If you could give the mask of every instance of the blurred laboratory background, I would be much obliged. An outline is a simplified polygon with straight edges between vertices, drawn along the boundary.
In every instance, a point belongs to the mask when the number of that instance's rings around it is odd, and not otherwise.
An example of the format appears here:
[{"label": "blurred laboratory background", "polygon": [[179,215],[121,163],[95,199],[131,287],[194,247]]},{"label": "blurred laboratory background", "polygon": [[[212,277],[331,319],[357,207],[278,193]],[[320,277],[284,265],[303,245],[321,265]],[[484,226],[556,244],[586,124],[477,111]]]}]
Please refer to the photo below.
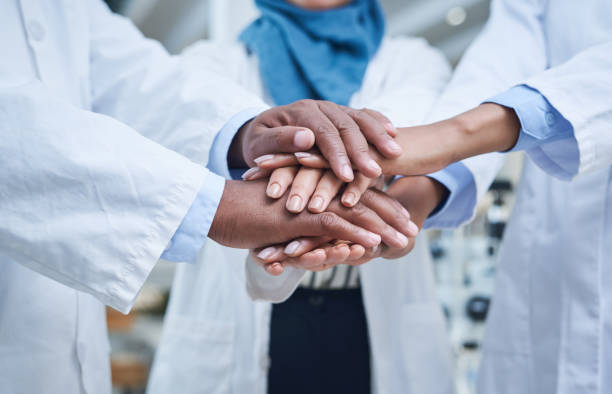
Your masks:
[{"label": "blurred laboratory background", "polygon": [[[444,310],[456,360],[457,393],[462,394],[473,393],[479,360],[485,320],[493,291],[497,252],[513,202],[513,190],[521,170],[522,158],[521,154],[512,154],[507,157],[505,166],[478,209],[474,221],[456,231],[429,231],[429,236],[439,294]],[[224,42],[234,41],[243,27],[258,15],[252,0],[107,0],[112,9],[131,18],[146,35],[162,42],[170,52],[177,53],[200,38]],[[113,384],[116,393],[140,393],[144,391],[153,354],[161,335],[162,321],[174,273],[174,264],[161,262],[153,272],[141,294],[132,313],[126,316],[108,309],[108,322],[111,335]],[[392,35],[424,36],[431,44],[441,49],[454,65],[483,26],[489,14],[489,0],[381,0],[387,14],[387,31]]]}]

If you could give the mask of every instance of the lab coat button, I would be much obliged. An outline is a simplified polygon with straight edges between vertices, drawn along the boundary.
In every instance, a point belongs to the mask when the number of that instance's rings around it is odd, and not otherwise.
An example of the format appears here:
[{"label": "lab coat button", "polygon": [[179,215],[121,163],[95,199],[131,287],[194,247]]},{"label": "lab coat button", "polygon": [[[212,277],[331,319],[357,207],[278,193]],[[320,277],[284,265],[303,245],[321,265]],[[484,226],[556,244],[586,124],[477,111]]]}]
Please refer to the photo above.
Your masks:
[{"label": "lab coat button", "polygon": [[45,31],[43,27],[39,22],[35,21],[30,21],[28,25],[28,31],[30,36],[32,40],[37,41],[42,41],[45,37]]},{"label": "lab coat button", "polygon": [[552,112],[547,112],[545,116],[545,119],[548,126],[552,126],[554,125],[556,121],[555,116]]}]

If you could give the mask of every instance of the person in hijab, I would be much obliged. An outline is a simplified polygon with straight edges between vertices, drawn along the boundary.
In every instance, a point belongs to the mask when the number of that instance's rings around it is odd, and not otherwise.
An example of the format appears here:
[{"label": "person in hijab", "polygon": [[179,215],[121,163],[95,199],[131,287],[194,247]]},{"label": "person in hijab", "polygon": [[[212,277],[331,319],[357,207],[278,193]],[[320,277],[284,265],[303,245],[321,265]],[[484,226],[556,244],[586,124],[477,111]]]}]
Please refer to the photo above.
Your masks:
[{"label": "person in hijab", "polygon": [[[225,392],[240,393],[329,393],[442,394],[454,392],[451,356],[444,319],[435,291],[430,255],[426,239],[420,235],[411,254],[398,259],[377,261],[358,267],[339,265],[327,271],[306,273],[292,296],[283,303],[253,301],[241,285],[247,253],[208,242],[199,254],[199,264],[181,266],[176,274],[161,343],[155,360],[148,391],[153,394],[170,392],[193,393]],[[357,108],[368,107],[384,113],[397,127],[421,124],[450,76],[450,68],[445,58],[419,37],[385,37],[385,20],[378,0],[255,0],[261,15],[243,31],[235,45],[222,45],[201,41],[184,52],[191,61],[236,81],[271,104],[281,105],[302,99],[322,99]],[[454,224],[436,222],[437,216],[455,196],[450,186],[446,201],[416,200],[409,210],[417,225],[450,226]],[[427,177],[412,177],[411,181],[428,188],[445,188],[445,174],[441,172]],[[294,213],[309,208],[299,190],[291,190],[287,208]],[[285,193],[271,185],[267,194],[273,198]],[[307,176],[326,177],[322,170],[314,169]],[[266,298],[250,288],[251,298]],[[252,263],[246,269],[260,269]]]}]

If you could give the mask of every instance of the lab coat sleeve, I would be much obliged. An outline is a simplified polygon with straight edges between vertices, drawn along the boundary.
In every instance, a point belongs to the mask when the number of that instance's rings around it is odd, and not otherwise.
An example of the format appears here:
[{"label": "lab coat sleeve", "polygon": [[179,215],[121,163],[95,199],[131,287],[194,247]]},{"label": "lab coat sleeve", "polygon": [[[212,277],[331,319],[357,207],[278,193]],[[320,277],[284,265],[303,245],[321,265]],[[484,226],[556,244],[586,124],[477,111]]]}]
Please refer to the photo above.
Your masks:
[{"label": "lab coat sleeve", "polygon": [[[268,107],[258,98],[250,94],[230,79],[215,73],[181,56],[171,56],[157,41],[146,39],[128,19],[110,12],[100,0],[89,0],[91,99],[92,108],[96,112],[106,114],[130,126],[145,136],[185,156],[198,164],[209,165],[209,154],[213,141],[223,126],[237,114],[246,111],[261,112]],[[215,163],[217,168],[223,167],[224,163]]]},{"label": "lab coat sleeve", "polygon": [[20,82],[8,81],[0,77],[0,167],[0,256],[4,264],[21,264],[75,289],[90,293],[104,303],[124,312],[129,310],[142,285],[204,183],[214,182],[214,175],[203,167],[145,137],[126,125],[110,117],[81,109],[59,98],[39,81]]},{"label": "lab coat sleeve", "polygon": [[[389,118],[398,127],[414,126],[423,123],[428,113],[450,79],[451,70],[448,61],[440,51],[430,46],[424,39],[407,37],[385,38],[381,47],[368,68],[365,80],[370,82],[363,85],[358,93],[354,96],[351,104],[355,107],[366,107],[379,111]],[[384,69],[384,75],[373,75],[376,71],[381,74]]]},{"label": "lab coat sleeve", "polygon": [[[541,93],[572,125],[574,132],[574,138],[569,138],[544,144],[529,153],[534,162],[549,173],[563,179],[570,179],[577,174],[609,167],[612,163],[612,101],[612,42],[607,42],[586,49],[564,63],[526,79],[525,84]],[[576,150],[579,154],[579,162],[577,167],[572,160]]]},{"label": "lab coat sleeve", "polygon": [[248,295],[254,300],[259,300],[277,303],[283,302],[291,296],[299,284],[306,272],[304,270],[291,267],[285,267],[284,272],[278,276],[273,276],[267,273],[263,268],[258,265],[249,257],[247,257],[245,266],[246,270],[246,282]]},{"label": "lab coat sleeve", "polygon": [[[224,188],[224,179],[220,177],[211,177],[211,182],[205,183],[197,195],[195,200],[169,243],[168,247],[161,256],[164,260],[179,262],[194,262],[205,241]],[[208,168],[215,173],[227,179],[231,178],[231,174],[235,169],[229,170],[227,155],[236,132],[242,125],[257,115],[259,111],[245,110],[233,117],[222,129],[215,138],[210,151]],[[245,170],[239,168],[239,173]]]},{"label": "lab coat sleeve", "polygon": [[[547,172],[562,179],[568,179],[577,172],[579,161],[579,152],[572,125],[550,103],[540,92],[524,85],[519,85],[486,101],[499,104],[514,110],[521,124],[521,128],[518,139],[515,145],[510,151],[524,150],[532,159],[536,163]],[[556,160],[551,160],[544,150],[551,146],[557,146],[556,155]],[[561,151],[558,147],[559,145],[567,147]]]},{"label": "lab coat sleeve", "polygon": [[517,141],[514,147],[508,151],[528,151],[538,147],[538,146],[562,139],[573,137],[573,129],[571,125],[548,101],[541,93],[536,90],[523,85],[518,85],[486,101],[494,103],[513,109],[516,114],[521,124],[521,130]]},{"label": "lab coat sleeve", "polygon": [[[433,121],[449,118],[476,106],[488,98],[508,89],[529,77],[545,70],[547,63],[541,20],[543,14],[544,0],[494,0],[491,5],[491,15],[483,30],[466,52],[458,66],[449,84],[436,103],[428,120]],[[503,154],[493,153],[467,159],[461,162],[472,172],[476,198],[473,203],[462,216],[468,218],[472,217],[477,201],[485,194],[503,163]]]}]

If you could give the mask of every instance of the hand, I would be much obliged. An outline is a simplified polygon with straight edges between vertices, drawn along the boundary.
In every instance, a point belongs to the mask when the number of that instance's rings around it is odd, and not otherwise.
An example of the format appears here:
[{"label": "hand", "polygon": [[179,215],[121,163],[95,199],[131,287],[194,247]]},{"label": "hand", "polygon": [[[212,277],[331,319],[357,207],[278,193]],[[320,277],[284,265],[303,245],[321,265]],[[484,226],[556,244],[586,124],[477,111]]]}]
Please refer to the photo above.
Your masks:
[{"label": "hand", "polygon": [[[360,265],[378,257],[389,259],[399,258],[411,252],[414,246],[414,238],[409,238],[409,243],[403,248],[390,248],[385,245],[372,248],[354,248],[353,244],[348,251],[341,245],[325,244],[321,238],[321,244],[309,243],[300,243],[300,248],[296,249],[295,244],[284,251],[281,246],[270,247],[265,255],[257,255],[256,251],[252,251],[251,256],[256,262],[264,267],[270,275],[280,275],[286,266],[316,271],[329,268],[339,264]],[[406,208],[412,212],[412,220],[420,230],[426,219],[448,194],[448,190],[441,184],[434,179],[424,176],[416,176],[397,179],[389,188],[387,193],[395,198]]]},{"label": "hand", "polygon": [[354,177],[352,167],[356,168],[365,175],[375,177],[380,175],[381,169],[368,153],[369,148],[368,143],[372,144],[383,157],[389,158],[398,157],[402,150],[392,137],[397,132],[388,119],[378,112],[366,109],[356,110],[323,101],[302,100],[292,104],[271,109],[263,113],[243,126],[234,140],[229,153],[230,165],[236,167],[253,166],[269,154],[305,151],[316,145],[321,153],[329,162],[330,167],[337,176],[344,181],[352,181]]},{"label": "hand", "polygon": [[[408,176],[429,174],[440,170],[455,162],[484,153],[510,150],[516,143],[521,127],[520,122],[513,110],[496,104],[485,103],[472,110],[443,121],[422,126],[399,128],[396,140],[402,148],[403,154],[394,158],[384,157],[372,148],[369,153],[381,168],[384,175],[401,175]],[[298,152],[293,155],[273,155],[258,163],[260,170],[253,170],[252,175],[256,175],[258,171],[269,171],[275,168],[292,165],[299,165],[317,168],[329,168],[326,158],[313,149],[308,152]]]},{"label": "hand", "polygon": [[[338,193],[344,184],[331,170],[321,168],[328,167],[327,161],[320,155],[300,152],[298,157],[285,154],[269,155],[273,156],[265,162],[270,168],[282,163],[299,164],[297,157],[304,158],[306,166],[300,167],[294,165],[268,170],[258,167],[250,169],[242,176],[246,180],[256,180],[270,176],[266,193],[271,198],[281,198],[291,185],[286,209],[294,213],[301,212],[306,206],[309,201],[308,208],[311,212],[319,213],[325,211],[329,203]],[[370,178],[360,172],[356,172],[354,181],[348,183],[342,194],[341,200],[342,204],[348,207],[354,206],[368,188],[375,187],[380,190],[384,185],[384,180],[382,176],[375,178]],[[316,158],[313,162],[312,158]]]},{"label": "hand", "polygon": [[[309,212],[320,213],[325,211],[330,203],[337,195],[344,183],[336,177],[332,171],[305,167],[285,167],[274,170],[270,177],[266,193],[271,198],[279,198],[283,196],[290,186],[286,207],[290,212],[299,213],[308,206]],[[343,205],[347,207],[355,206],[363,194],[368,188],[377,186],[382,189],[382,178],[369,178],[357,171],[354,181],[348,184],[340,200]]]},{"label": "hand", "polygon": [[[255,250],[252,254],[256,262],[265,267],[267,272],[276,275],[282,273],[284,266],[292,266],[298,268],[313,270],[324,269],[339,263],[361,264],[378,255],[377,249],[373,247],[363,247],[359,245],[343,245],[346,243],[337,243],[329,244],[331,237],[316,237],[318,238],[298,239],[287,245],[274,245],[263,250]],[[393,216],[399,214],[408,215],[407,211],[403,208],[399,202],[382,192],[370,188],[363,196],[361,200],[355,207],[367,206],[383,218],[390,221],[396,220]],[[418,234],[418,228],[411,220],[406,226],[404,234],[408,236],[408,241],[402,246],[386,243],[390,250],[405,250],[412,247],[413,239]],[[337,199],[330,204],[330,209],[337,203]]]},{"label": "hand", "polygon": [[285,209],[286,199],[272,200],[265,196],[266,183],[262,181],[248,182],[228,181],[208,235],[212,239],[223,245],[240,248],[256,248],[274,244],[285,243],[300,237],[326,237],[330,239],[341,239],[368,247],[377,246],[381,241],[395,248],[402,248],[406,246],[411,232],[409,216],[404,209],[398,210],[397,206],[384,210],[373,210],[364,204],[358,204],[352,208],[346,208],[336,200],[331,203],[327,212],[315,214],[305,211],[299,214],[291,214]]}]

